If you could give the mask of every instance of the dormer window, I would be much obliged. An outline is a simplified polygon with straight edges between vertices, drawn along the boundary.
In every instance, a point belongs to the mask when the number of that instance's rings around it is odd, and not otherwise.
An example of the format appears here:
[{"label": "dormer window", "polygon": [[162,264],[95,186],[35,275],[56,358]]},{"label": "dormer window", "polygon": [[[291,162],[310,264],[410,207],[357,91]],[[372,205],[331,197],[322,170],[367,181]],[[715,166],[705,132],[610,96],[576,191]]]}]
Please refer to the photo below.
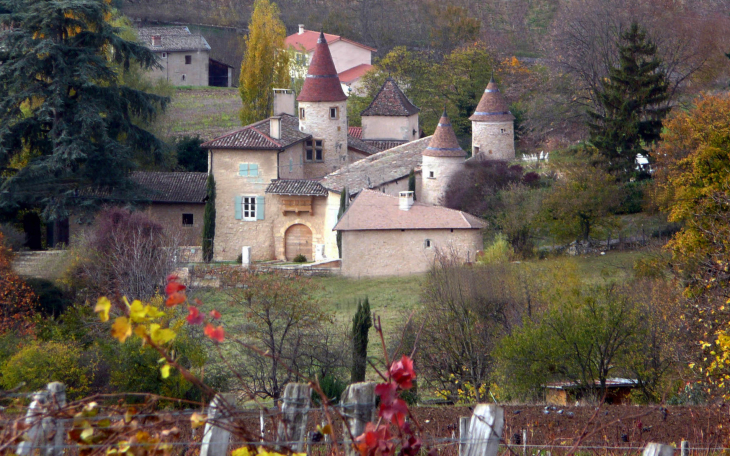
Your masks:
[{"label": "dormer window", "polygon": [[335,120],[339,118],[339,111],[338,107],[330,107],[329,110],[330,119]]},{"label": "dormer window", "polygon": [[152,38],[152,46],[161,46],[161,36],[159,35],[153,35]]}]

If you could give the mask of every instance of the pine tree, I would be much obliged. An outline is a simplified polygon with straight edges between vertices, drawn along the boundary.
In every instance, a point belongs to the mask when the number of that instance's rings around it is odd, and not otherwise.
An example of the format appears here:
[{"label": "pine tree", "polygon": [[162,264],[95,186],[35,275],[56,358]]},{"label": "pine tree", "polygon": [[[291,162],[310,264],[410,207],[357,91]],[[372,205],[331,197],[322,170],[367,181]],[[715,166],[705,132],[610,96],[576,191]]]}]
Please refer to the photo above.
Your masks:
[{"label": "pine tree", "polygon": [[408,191],[409,191],[413,192],[414,200],[415,202],[416,198],[416,180],[415,171],[412,169],[409,174],[408,183]]},{"label": "pine tree", "polygon": [[588,112],[589,117],[590,141],[596,147],[607,162],[610,171],[628,176],[634,172],[636,154],[649,156],[648,149],[651,144],[659,139],[662,126],[662,121],[670,109],[662,104],[669,99],[667,76],[661,61],[656,55],[657,47],[647,37],[646,33],[637,23],[633,23],[628,31],[622,34],[619,41],[619,66],[610,70],[609,76],[600,92],[595,94],[599,106],[598,110]]},{"label": "pine tree", "polygon": [[213,174],[209,174],[207,181],[207,197],[204,215],[204,221],[202,239],[203,260],[206,262],[210,262],[213,258],[214,248],[215,226],[216,211],[215,206],[216,193],[215,182]]},{"label": "pine tree", "polygon": [[[341,219],[347,209],[349,201],[349,193],[346,187],[342,191],[340,200],[340,204],[338,214],[338,221]],[[342,258],[342,232],[338,230],[336,234],[336,240],[338,249],[339,257]]]},{"label": "pine tree", "polygon": [[249,32],[245,39],[245,56],[241,66],[239,90],[243,105],[240,116],[242,123],[246,125],[270,116],[273,108],[273,88],[288,88],[291,83],[289,68],[290,55],[284,48],[284,42],[286,35],[286,29],[279,17],[280,13],[278,6],[268,0],[256,0],[249,25]]},{"label": "pine tree", "polygon": [[364,300],[358,300],[358,304],[356,313],[353,318],[352,332],[353,352],[351,374],[351,383],[360,382],[364,381],[366,372],[367,364],[368,333],[372,322],[369,300],[366,296]]},{"label": "pine tree", "polygon": [[110,24],[114,11],[106,0],[0,0],[0,22],[3,32],[0,60],[0,167],[4,171],[0,175],[0,210],[12,213],[24,208],[43,208],[46,220],[65,217],[72,206],[94,208],[113,191],[116,198],[131,196],[133,188],[128,176],[135,165],[135,156],[161,157],[163,143],[138,125],[152,119],[170,100],[125,86],[120,82],[124,73],[134,64],[146,70],[158,64],[155,55],[142,44],[120,38],[118,29]]}]

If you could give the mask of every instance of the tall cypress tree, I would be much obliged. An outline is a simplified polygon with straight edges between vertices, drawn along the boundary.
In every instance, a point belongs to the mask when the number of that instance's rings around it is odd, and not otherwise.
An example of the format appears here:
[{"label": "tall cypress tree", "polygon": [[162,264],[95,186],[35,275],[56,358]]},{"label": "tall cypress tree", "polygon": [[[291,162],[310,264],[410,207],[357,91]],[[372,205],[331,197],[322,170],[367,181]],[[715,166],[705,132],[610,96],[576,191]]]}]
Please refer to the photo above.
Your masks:
[{"label": "tall cypress tree", "polygon": [[414,196],[414,202],[416,199],[416,180],[415,171],[412,169],[409,174],[408,183],[408,191],[412,191]]},{"label": "tall cypress tree", "polygon": [[368,333],[372,323],[370,307],[368,298],[366,296],[364,300],[358,300],[357,310],[353,318],[352,332],[353,350],[351,374],[351,383],[360,382],[364,381],[366,372],[367,364]]},{"label": "tall cypress tree", "polygon": [[106,0],[0,0],[0,24],[3,30],[0,53],[0,169],[4,170],[0,177],[0,210],[12,212],[24,207],[43,207],[46,219],[66,216],[71,206],[95,206],[103,196],[113,193],[117,198],[125,190],[130,194],[134,188],[128,178],[137,156],[161,156],[162,143],[134,122],[148,122],[167,104],[168,98],[147,93],[124,86],[121,82],[122,74],[137,63],[146,70],[158,65],[156,56],[145,45],[120,38],[118,29],[110,24],[114,11]]},{"label": "tall cypress tree", "polygon": [[[346,186],[342,191],[340,200],[340,204],[338,214],[338,221],[341,219],[347,209],[349,201],[349,194]],[[339,257],[342,258],[342,232],[338,230],[336,234],[336,240],[338,249]]]},{"label": "tall cypress tree", "polygon": [[209,262],[213,259],[214,247],[215,225],[216,212],[215,205],[216,193],[215,182],[213,174],[209,174],[207,181],[207,197],[204,215],[204,221],[202,237],[202,243],[203,259],[205,262]]},{"label": "tall cypress tree", "polygon": [[662,121],[670,109],[664,104],[669,98],[667,76],[661,61],[656,54],[657,46],[648,39],[645,31],[637,23],[633,23],[630,28],[620,36],[618,49],[619,55],[619,65],[609,71],[609,76],[599,93],[595,94],[600,109],[588,112],[589,118],[590,140],[606,160],[610,170],[626,177],[634,172],[636,155],[640,153],[648,157],[648,147],[660,137]]}]

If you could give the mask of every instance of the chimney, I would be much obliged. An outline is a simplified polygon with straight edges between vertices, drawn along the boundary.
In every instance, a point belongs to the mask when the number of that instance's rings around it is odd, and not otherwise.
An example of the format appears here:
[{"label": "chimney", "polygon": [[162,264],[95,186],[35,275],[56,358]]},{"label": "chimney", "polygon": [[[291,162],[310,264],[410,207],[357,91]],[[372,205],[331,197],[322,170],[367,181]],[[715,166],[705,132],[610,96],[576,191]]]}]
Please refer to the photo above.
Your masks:
[{"label": "chimney", "polygon": [[292,116],[296,116],[295,109],[295,93],[290,89],[282,89],[274,88],[273,112],[275,116],[279,116],[283,114],[287,114]]},{"label": "chimney", "polygon": [[408,211],[413,206],[414,202],[414,191],[403,191],[399,193],[399,209],[404,211]]},{"label": "chimney", "polygon": [[298,34],[300,35],[304,33],[304,24],[298,24],[299,31]]},{"label": "chimney", "polygon": [[270,118],[270,134],[271,138],[277,140],[281,139],[281,116],[275,116]]},{"label": "chimney", "polygon": [[161,44],[161,36],[159,35],[153,35],[152,38],[152,46],[160,46]]}]

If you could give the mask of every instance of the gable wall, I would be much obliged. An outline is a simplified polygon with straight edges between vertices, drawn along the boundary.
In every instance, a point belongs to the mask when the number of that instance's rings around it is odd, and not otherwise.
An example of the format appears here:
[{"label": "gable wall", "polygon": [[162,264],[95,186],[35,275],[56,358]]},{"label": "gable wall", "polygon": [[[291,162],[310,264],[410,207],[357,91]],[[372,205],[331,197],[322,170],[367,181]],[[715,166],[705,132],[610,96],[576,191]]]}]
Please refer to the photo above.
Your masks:
[{"label": "gable wall", "polygon": [[[342,41],[337,41],[329,45],[330,50],[337,73],[340,73],[361,64],[372,64],[371,52],[361,47]],[[310,62],[311,60],[311,55],[314,53],[310,53]]]},{"label": "gable wall", "polygon": [[412,141],[418,139],[419,128],[418,121],[418,113],[410,116],[362,116],[362,139],[369,140],[401,140]]},{"label": "gable wall", "polygon": [[[162,52],[155,52],[159,59],[159,63],[162,65],[162,69],[154,69],[149,72],[149,77],[153,79],[165,79],[173,85],[180,86],[208,86],[209,78],[209,51],[186,51],[184,52],[166,52],[167,57],[162,59]],[[191,55],[191,64],[185,64],[185,55]],[[181,80],[184,73],[185,81]]]}]

